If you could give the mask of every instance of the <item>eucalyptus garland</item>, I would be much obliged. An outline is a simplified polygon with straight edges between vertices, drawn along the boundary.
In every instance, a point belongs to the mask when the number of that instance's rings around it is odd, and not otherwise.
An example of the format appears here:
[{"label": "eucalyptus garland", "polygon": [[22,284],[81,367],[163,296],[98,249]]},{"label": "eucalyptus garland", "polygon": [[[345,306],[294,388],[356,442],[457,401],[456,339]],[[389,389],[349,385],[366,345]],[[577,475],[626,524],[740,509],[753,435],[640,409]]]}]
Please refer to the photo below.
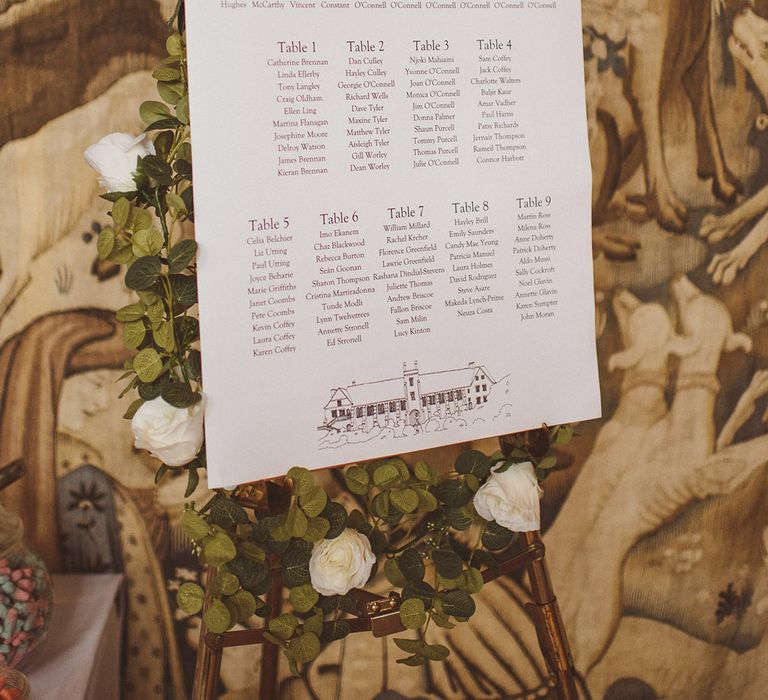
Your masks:
[{"label": "eucalyptus garland", "polygon": [[[538,529],[538,483],[557,465],[555,446],[570,441],[574,430],[568,425],[513,437],[508,457],[465,450],[449,473],[439,474],[423,460],[410,465],[398,457],[348,467],[338,475],[346,506],[332,500],[310,471],[296,466],[286,476],[292,498],[285,514],[258,513],[241,505],[231,491],[221,490],[204,506],[188,503],[180,521],[203,565],[214,569],[209,601],[200,585],[185,582],[178,591],[178,604],[188,615],[202,612],[207,629],[220,634],[257,616],[267,618],[265,640],[282,648],[294,673],[317,657],[325,646],[350,634],[349,615],[359,612],[353,589],[364,586],[381,569],[400,601],[399,614],[403,628],[420,632],[414,637],[393,640],[406,655],[397,662],[414,666],[448,657],[447,647],[429,642],[429,625],[450,628],[469,619],[477,609],[473,598],[483,587],[485,572],[497,568],[496,553],[509,548],[515,538],[514,529]],[[197,245],[183,233],[183,222],[194,220],[187,68],[182,5],[169,25],[167,56],[154,71],[160,100],[144,101],[139,110],[146,127],[144,136],[111,134],[85,154],[100,174],[112,221],[98,236],[99,257],[125,266],[125,285],[136,292],[138,300],[116,311],[126,347],[137,352],[125,365],[123,394],[137,392],[125,416],[133,421],[138,446],[145,447],[164,462],[156,474],[157,483],[170,471],[188,473],[187,498],[194,492],[206,463],[202,432],[203,409],[195,260]],[[292,610],[274,617],[264,599],[278,570]],[[175,442],[152,440],[152,406],[171,424]],[[128,175],[114,172],[116,156],[129,159]],[[189,427],[196,419],[200,423],[199,438]]]}]

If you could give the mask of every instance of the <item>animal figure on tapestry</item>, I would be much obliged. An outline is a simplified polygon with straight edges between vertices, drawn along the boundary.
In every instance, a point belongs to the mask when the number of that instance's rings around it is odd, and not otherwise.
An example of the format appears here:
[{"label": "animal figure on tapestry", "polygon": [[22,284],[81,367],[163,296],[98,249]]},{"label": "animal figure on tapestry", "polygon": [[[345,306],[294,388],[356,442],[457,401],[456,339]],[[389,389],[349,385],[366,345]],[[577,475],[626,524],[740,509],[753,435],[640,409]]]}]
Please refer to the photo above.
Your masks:
[{"label": "animal figure on tapestry", "polygon": [[[727,168],[716,124],[710,83],[709,40],[713,24],[712,17],[721,14],[723,1],[699,2],[694,0],[586,0],[584,4],[588,60],[596,56],[601,72],[611,68],[621,80],[603,90],[595,90],[596,103],[592,110],[598,136],[592,140],[599,171],[596,178],[602,184],[592,201],[598,217],[608,209],[625,211],[633,218],[655,217],[664,228],[681,233],[686,229],[687,210],[672,185],[665,159],[662,108],[675,85],[682,82],[696,122],[697,175],[702,179],[711,178],[713,195],[726,202],[734,202],[741,186]],[[644,167],[646,191],[642,198],[630,198],[621,186],[628,182],[641,162]],[[597,27],[602,19],[615,26],[618,18],[622,20],[627,34],[620,40]]]},{"label": "animal figure on tapestry", "polygon": [[[671,284],[685,339],[677,346],[680,359],[674,399],[669,410],[647,428],[647,442],[637,435],[638,447],[625,446],[634,468],[626,468],[626,456],[618,465],[619,479],[613,477],[614,463],[603,463],[600,476],[608,482],[607,490],[599,492],[598,475],[586,471],[585,478],[595,480],[595,498],[589,520],[572,517],[553,527],[553,535],[566,540],[562,529],[579,522],[586,523],[579,531],[580,539],[572,549],[578,554],[564,564],[553,560],[557,575],[555,582],[587,576],[587,572],[602,571],[586,591],[572,586],[561,589],[560,598],[564,616],[579,667],[586,672],[598,661],[610,640],[621,615],[621,580],[623,564],[631,548],[643,536],[656,530],[690,501],[733,488],[743,476],[740,471],[723,475],[720,471],[721,461],[708,462],[715,448],[714,404],[719,390],[716,374],[722,351],[751,350],[749,336],[733,332],[730,314],[722,302],[702,292],[685,277],[680,277]],[[630,346],[624,355],[631,358],[642,354]],[[657,414],[663,411],[658,394],[655,400]],[[590,497],[583,494],[579,506],[590,502]],[[565,506],[558,517],[568,516]],[[552,549],[562,546],[556,539]]]},{"label": "animal figure on tapestry", "polygon": [[[700,235],[707,238],[709,244],[716,244],[727,238],[736,236],[751,223],[755,222],[745,237],[735,246],[728,251],[717,253],[711,260],[708,270],[716,284],[730,285],[755,254],[768,240],[768,185],[765,185],[752,196],[731,211],[723,214],[710,214],[702,221]],[[768,127],[768,66],[768,19],[757,14],[753,6],[746,6],[734,19],[728,47],[734,58],[747,72],[758,93],[763,111],[757,119],[754,127],[756,140]]]},{"label": "animal figure on tapestry", "polygon": [[577,479],[551,528],[547,531],[546,540],[551,549],[550,564],[556,589],[561,590],[569,579],[573,559],[579,555],[581,544],[589,535],[602,508],[620,482],[642,454],[657,447],[663,436],[662,421],[669,409],[665,397],[668,375],[668,359],[670,355],[680,356],[687,351],[686,339],[676,334],[669,315],[662,305],[657,303],[643,303],[626,289],[614,294],[612,305],[625,349],[609,358],[608,365],[610,371],[625,370],[619,402],[612,416],[600,429],[593,450],[581,469]]},{"label": "animal figure on tapestry", "polygon": [[96,179],[83,162],[84,149],[110,131],[138,132],[142,129],[136,107],[152,90],[154,83],[148,71],[125,76],[104,94],[89,103],[53,120],[32,136],[7,143],[0,151],[0,170],[14,186],[0,189],[0,211],[4,212],[0,227],[0,320],[29,281],[29,267],[32,261],[70,232],[82,213],[97,195]]}]

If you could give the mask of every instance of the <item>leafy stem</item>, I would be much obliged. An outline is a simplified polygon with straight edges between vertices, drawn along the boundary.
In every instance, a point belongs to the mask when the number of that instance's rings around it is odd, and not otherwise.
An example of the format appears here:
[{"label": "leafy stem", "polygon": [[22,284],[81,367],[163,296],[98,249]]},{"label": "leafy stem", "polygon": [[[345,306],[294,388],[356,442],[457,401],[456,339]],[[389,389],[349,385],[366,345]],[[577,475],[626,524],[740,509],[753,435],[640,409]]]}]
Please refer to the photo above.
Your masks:
[{"label": "leafy stem", "polygon": [[484,521],[479,532],[477,540],[470,554],[467,565],[467,568],[470,568],[476,551],[481,547],[483,537],[485,533],[488,523]]}]

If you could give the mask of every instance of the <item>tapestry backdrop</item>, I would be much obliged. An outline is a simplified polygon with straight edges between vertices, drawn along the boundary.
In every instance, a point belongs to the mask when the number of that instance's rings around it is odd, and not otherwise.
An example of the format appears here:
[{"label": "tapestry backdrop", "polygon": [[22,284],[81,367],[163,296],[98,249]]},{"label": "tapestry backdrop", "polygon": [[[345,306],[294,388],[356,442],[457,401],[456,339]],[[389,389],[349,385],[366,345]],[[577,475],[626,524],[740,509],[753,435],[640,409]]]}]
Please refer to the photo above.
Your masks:
[{"label": "tapestry backdrop", "polygon": [[[583,0],[585,68],[592,157],[596,308],[604,418],[581,427],[561,469],[547,482],[543,512],[548,558],[576,661],[594,700],[758,700],[768,685],[768,432],[768,51],[768,3],[761,0]],[[125,356],[111,311],[130,301],[114,266],[97,260],[95,243],[107,206],[97,198],[96,179],[81,159],[84,149],[109,131],[139,132],[138,105],[155,91],[149,70],[161,56],[165,27],[176,0],[0,0],[0,464],[23,456],[31,472],[3,496],[24,517],[29,539],[56,571],[124,571],[128,590],[124,699],[189,697],[199,622],[179,614],[172,600],[182,582],[200,580],[188,543],[177,527],[185,484],[172,479],[153,486],[154,464],[135,448],[115,383]],[[449,661],[424,672],[395,666],[392,642],[355,634],[325,651],[302,680],[282,672],[281,695],[286,698],[546,698],[546,673],[524,610],[525,581],[510,577],[479,593],[479,612],[458,631],[434,630],[453,651]],[[225,658],[221,686],[226,700],[258,697],[259,653],[243,647]],[[452,463],[457,447],[426,455],[437,466]],[[207,498],[203,484],[193,498]]]}]

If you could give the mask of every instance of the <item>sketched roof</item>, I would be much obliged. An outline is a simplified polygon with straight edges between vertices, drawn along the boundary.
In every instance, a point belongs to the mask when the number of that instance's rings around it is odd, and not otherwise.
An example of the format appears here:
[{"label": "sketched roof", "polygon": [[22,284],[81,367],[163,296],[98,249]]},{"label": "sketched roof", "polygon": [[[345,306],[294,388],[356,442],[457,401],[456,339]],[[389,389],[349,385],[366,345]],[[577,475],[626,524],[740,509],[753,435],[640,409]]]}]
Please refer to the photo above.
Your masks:
[{"label": "sketched roof", "polygon": [[468,387],[471,383],[478,368],[479,367],[466,367],[466,368],[425,373],[420,376],[421,394],[428,394],[451,389]]},{"label": "sketched roof", "polygon": [[403,399],[405,397],[404,382],[402,377],[395,379],[391,379],[351,385],[345,388],[345,392],[349,395],[352,401],[355,405],[368,404],[378,402]]},{"label": "sketched roof", "polygon": [[342,388],[338,388],[333,390],[331,398],[324,408],[326,409],[339,406],[338,405],[337,401],[341,399],[342,405],[350,405],[353,403],[347,392]]},{"label": "sketched roof", "polygon": [[[398,377],[374,382],[356,383],[343,388],[339,387],[333,391],[332,398],[324,408],[334,407],[338,399],[342,399],[345,406],[349,400],[353,405],[361,405],[405,399],[404,377]],[[418,375],[422,395],[430,394],[469,386],[478,370],[485,374],[490,383],[496,383],[484,366],[469,366],[459,369],[447,370],[425,373]]]}]

